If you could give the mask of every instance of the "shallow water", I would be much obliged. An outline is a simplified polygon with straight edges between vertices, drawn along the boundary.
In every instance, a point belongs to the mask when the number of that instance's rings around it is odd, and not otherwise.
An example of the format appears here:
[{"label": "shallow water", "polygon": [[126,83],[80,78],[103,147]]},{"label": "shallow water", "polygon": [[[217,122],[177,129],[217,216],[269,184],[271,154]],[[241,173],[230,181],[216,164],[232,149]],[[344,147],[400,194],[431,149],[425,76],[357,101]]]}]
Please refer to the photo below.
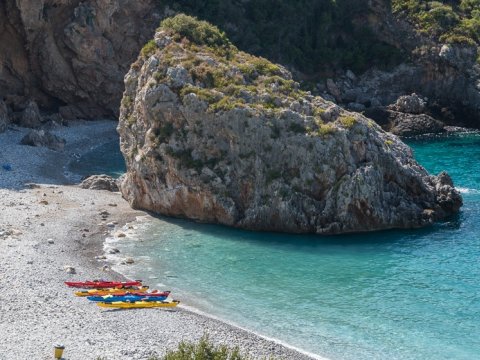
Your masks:
[{"label": "shallow water", "polygon": [[480,134],[467,134],[454,136],[409,140],[418,161],[434,174],[447,169],[463,194],[465,205],[457,218],[427,229],[331,237],[305,236],[241,231],[220,226],[195,224],[187,221],[162,218],[140,224],[133,237],[115,243],[123,256],[132,256],[137,260],[134,266],[121,266],[119,270],[133,278],[141,278],[171,290],[184,302],[250,329],[314,353],[334,359],[475,359],[480,355],[480,235]]}]

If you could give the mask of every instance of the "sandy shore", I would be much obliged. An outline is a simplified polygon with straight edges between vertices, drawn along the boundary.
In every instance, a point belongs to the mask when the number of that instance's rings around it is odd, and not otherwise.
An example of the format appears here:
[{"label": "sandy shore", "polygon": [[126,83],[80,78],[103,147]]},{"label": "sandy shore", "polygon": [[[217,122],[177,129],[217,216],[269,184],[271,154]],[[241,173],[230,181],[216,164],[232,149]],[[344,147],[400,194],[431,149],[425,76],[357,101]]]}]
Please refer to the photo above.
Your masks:
[{"label": "sandy shore", "polygon": [[[59,128],[51,132],[67,139],[67,145],[62,153],[46,149],[17,145],[28,129],[12,128],[0,135],[0,164],[10,163],[13,171],[0,170],[0,359],[53,359],[53,344],[62,343],[66,346],[65,359],[147,359],[152,355],[163,355],[167,350],[176,348],[181,340],[197,340],[206,332],[214,343],[237,347],[254,358],[307,359],[311,357],[277,343],[209,317],[181,308],[174,310],[151,309],[118,311],[103,310],[83,299],[73,296],[72,290],[65,287],[63,281],[97,278],[120,279],[122,275],[101,270],[105,264],[94,256],[102,255],[104,238],[113,231],[106,223],[115,222],[117,229],[144,213],[132,210],[119,194],[102,191],[85,190],[73,185],[64,185],[72,182],[72,176],[65,171],[66,164],[75,157],[116,137],[114,121],[77,122],[68,127]],[[77,274],[71,275],[65,271],[65,266],[74,266]],[[109,213],[108,219],[102,219],[100,213],[105,210]]]}]

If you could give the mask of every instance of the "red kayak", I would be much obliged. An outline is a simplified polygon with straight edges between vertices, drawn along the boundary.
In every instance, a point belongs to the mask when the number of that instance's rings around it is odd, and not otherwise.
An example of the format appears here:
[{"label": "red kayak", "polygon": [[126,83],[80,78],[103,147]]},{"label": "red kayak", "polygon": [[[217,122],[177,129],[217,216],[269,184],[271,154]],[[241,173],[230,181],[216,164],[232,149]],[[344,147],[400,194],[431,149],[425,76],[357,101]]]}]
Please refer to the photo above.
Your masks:
[{"label": "red kayak", "polygon": [[94,288],[98,289],[107,288],[119,288],[135,286],[141,286],[142,282],[138,280],[126,282],[109,281],[99,280],[93,280],[95,281],[75,282],[65,282],[66,286],[77,288]]}]

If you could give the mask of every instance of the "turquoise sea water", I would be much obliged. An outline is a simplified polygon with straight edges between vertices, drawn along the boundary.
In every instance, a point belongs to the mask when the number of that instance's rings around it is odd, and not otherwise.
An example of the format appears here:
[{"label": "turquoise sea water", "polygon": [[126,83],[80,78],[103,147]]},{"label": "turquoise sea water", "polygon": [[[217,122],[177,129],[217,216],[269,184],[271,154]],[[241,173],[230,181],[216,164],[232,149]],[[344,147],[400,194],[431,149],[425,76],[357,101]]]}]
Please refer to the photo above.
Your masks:
[{"label": "turquoise sea water", "polygon": [[219,226],[197,224],[187,221],[162,218],[140,224],[133,239],[120,240],[116,245],[124,256],[132,256],[137,260],[133,266],[120,266],[120,271],[133,278],[142,278],[174,292],[183,302],[262,334],[273,337],[310,352],[334,359],[480,359],[480,134],[465,134],[409,141],[418,161],[434,174],[447,169],[463,194],[465,204],[458,217],[426,229],[406,231],[394,231],[344,236],[327,237],[248,232]]}]

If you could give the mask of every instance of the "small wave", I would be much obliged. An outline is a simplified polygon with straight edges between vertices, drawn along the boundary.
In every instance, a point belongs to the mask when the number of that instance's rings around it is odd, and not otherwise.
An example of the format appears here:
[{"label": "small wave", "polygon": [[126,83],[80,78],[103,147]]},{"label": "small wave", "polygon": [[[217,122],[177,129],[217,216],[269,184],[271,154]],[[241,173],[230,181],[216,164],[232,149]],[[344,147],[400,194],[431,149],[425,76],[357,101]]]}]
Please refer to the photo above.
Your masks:
[{"label": "small wave", "polygon": [[456,188],[460,193],[465,194],[480,194],[480,190],[478,189],[474,189],[462,187],[458,187]]}]

